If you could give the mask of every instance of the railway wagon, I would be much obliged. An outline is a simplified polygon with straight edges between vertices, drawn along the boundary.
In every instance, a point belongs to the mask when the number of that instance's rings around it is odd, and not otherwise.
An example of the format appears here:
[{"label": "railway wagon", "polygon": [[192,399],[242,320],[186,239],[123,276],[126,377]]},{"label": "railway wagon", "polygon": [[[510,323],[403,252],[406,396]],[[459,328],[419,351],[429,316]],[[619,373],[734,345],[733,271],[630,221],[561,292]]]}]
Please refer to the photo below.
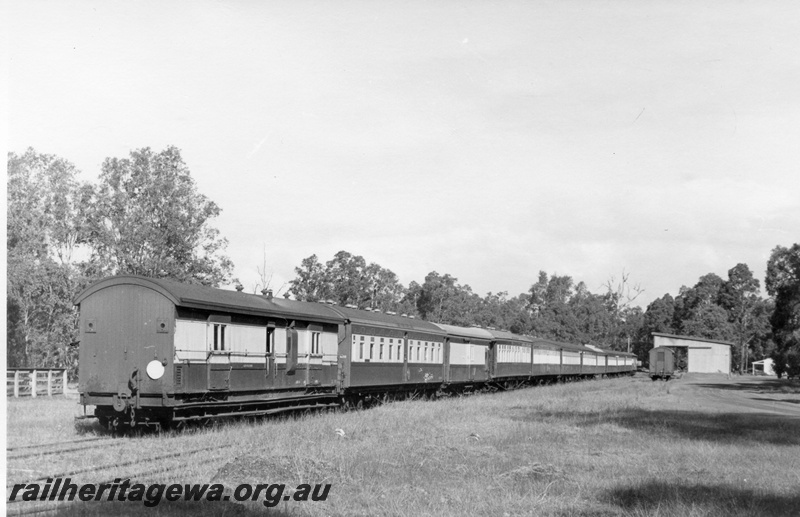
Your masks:
[{"label": "railway wagon", "polygon": [[676,364],[675,352],[671,348],[665,347],[655,347],[649,351],[649,373],[653,381],[660,379],[669,380],[675,374]]},{"label": "railway wagon", "polygon": [[630,373],[634,368],[609,362],[620,353],[530,338],[500,331],[436,324],[408,317],[333,305],[274,298],[268,290],[258,295],[136,276],[117,276],[96,282],[76,297],[75,304],[80,308],[80,347],[79,390],[81,404],[95,406],[94,416],[111,428],[149,424],[168,426],[182,421],[232,415],[267,414],[281,411],[354,405],[360,407],[369,402],[497,386],[508,380],[530,382],[545,377],[555,378]]}]

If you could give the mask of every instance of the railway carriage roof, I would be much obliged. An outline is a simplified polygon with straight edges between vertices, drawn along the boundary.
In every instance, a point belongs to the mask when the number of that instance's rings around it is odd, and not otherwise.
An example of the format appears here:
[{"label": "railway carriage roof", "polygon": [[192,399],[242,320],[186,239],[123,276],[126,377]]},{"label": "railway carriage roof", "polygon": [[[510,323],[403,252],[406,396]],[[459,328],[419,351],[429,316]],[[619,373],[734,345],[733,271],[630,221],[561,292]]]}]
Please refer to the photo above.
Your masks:
[{"label": "railway carriage roof", "polygon": [[136,285],[156,290],[171,300],[176,306],[214,311],[241,313],[266,317],[273,315],[331,323],[341,323],[343,318],[324,304],[301,302],[279,298],[268,298],[258,295],[220,289],[194,284],[183,283],[170,280],[135,276],[116,276],[97,281],[74,298],[74,304],[78,305],[89,296],[103,289],[126,285]]},{"label": "railway carriage roof", "polygon": [[599,352],[591,349],[582,345],[561,342],[553,340],[542,338],[533,338],[534,343],[539,345],[550,346],[560,348],[567,350],[578,352],[601,353],[606,353],[606,351]]},{"label": "railway carriage roof", "polygon": [[442,335],[443,333],[438,327],[427,321],[378,312],[373,312],[335,305],[328,308],[333,311],[339,314],[353,323],[358,324],[384,327]]},{"label": "railway carriage roof", "polygon": [[529,345],[532,341],[531,337],[514,334],[510,332],[501,330],[485,329],[493,336],[494,340],[498,340],[513,341],[522,342]]},{"label": "railway carriage roof", "polygon": [[460,337],[473,338],[492,341],[494,339],[491,333],[485,329],[477,327],[461,327],[436,323],[434,325],[451,335]]}]

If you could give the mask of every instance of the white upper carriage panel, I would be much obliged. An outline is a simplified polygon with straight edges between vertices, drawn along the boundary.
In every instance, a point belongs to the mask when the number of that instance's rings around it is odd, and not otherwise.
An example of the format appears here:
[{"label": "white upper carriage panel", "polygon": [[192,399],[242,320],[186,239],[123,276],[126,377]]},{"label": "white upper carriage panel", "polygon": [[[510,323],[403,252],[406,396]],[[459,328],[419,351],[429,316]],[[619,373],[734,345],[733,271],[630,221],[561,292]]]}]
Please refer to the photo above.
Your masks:
[{"label": "white upper carriage panel", "polygon": [[494,340],[493,335],[486,329],[475,327],[460,327],[438,323],[434,324],[449,335],[450,339],[450,352],[449,365],[466,365],[473,366],[486,364],[487,353],[489,344]]},{"label": "white upper carriage panel", "polygon": [[339,314],[350,323],[351,362],[356,363],[403,363],[407,360],[410,363],[442,364],[444,355],[444,333],[433,324],[426,321],[377,311],[369,311],[335,305],[330,305],[331,309]]}]

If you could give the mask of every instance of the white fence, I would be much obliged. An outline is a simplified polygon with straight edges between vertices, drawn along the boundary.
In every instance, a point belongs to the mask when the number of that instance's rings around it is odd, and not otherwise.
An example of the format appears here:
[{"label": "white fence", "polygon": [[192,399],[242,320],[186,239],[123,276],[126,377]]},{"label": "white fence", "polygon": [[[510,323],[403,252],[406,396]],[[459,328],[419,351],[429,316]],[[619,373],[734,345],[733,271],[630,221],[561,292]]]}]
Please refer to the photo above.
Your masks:
[{"label": "white fence", "polygon": [[51,369],[43,368],[39,369],[15,368],[7,368],[7,396],[19,397],[30,396],[30,397],[59,395],[67,393],[67,374],[66,369]]}]

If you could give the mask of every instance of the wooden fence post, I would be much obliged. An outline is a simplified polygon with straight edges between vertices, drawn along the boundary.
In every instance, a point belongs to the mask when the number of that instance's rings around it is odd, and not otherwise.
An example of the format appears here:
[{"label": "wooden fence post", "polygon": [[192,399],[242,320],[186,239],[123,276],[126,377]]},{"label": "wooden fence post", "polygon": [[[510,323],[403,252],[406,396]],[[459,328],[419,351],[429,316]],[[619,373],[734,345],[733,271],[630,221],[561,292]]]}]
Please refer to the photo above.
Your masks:
[{"label": "wooden fence post", "polygon": [[67,369],[62,370],[62,392],[65,396],[67,393],[67,380],[68,378],[67,373]]},{"label": "wooden fence post", "polygon": [[38,374],[37,370],[32,370],[30,378],[31,391],[31,395],[34,399],[37,395],[37,380]]},{"label": "wooden fence post", "polygon": [[48,370],[47,375],[47,396],[52,396],[52,378],[53,370]]},{"label": "wooden fence post", "polygon": [[15,398],[19,398],[19,370],[15,370],[14,373],[14,380],[13,393]]}]

